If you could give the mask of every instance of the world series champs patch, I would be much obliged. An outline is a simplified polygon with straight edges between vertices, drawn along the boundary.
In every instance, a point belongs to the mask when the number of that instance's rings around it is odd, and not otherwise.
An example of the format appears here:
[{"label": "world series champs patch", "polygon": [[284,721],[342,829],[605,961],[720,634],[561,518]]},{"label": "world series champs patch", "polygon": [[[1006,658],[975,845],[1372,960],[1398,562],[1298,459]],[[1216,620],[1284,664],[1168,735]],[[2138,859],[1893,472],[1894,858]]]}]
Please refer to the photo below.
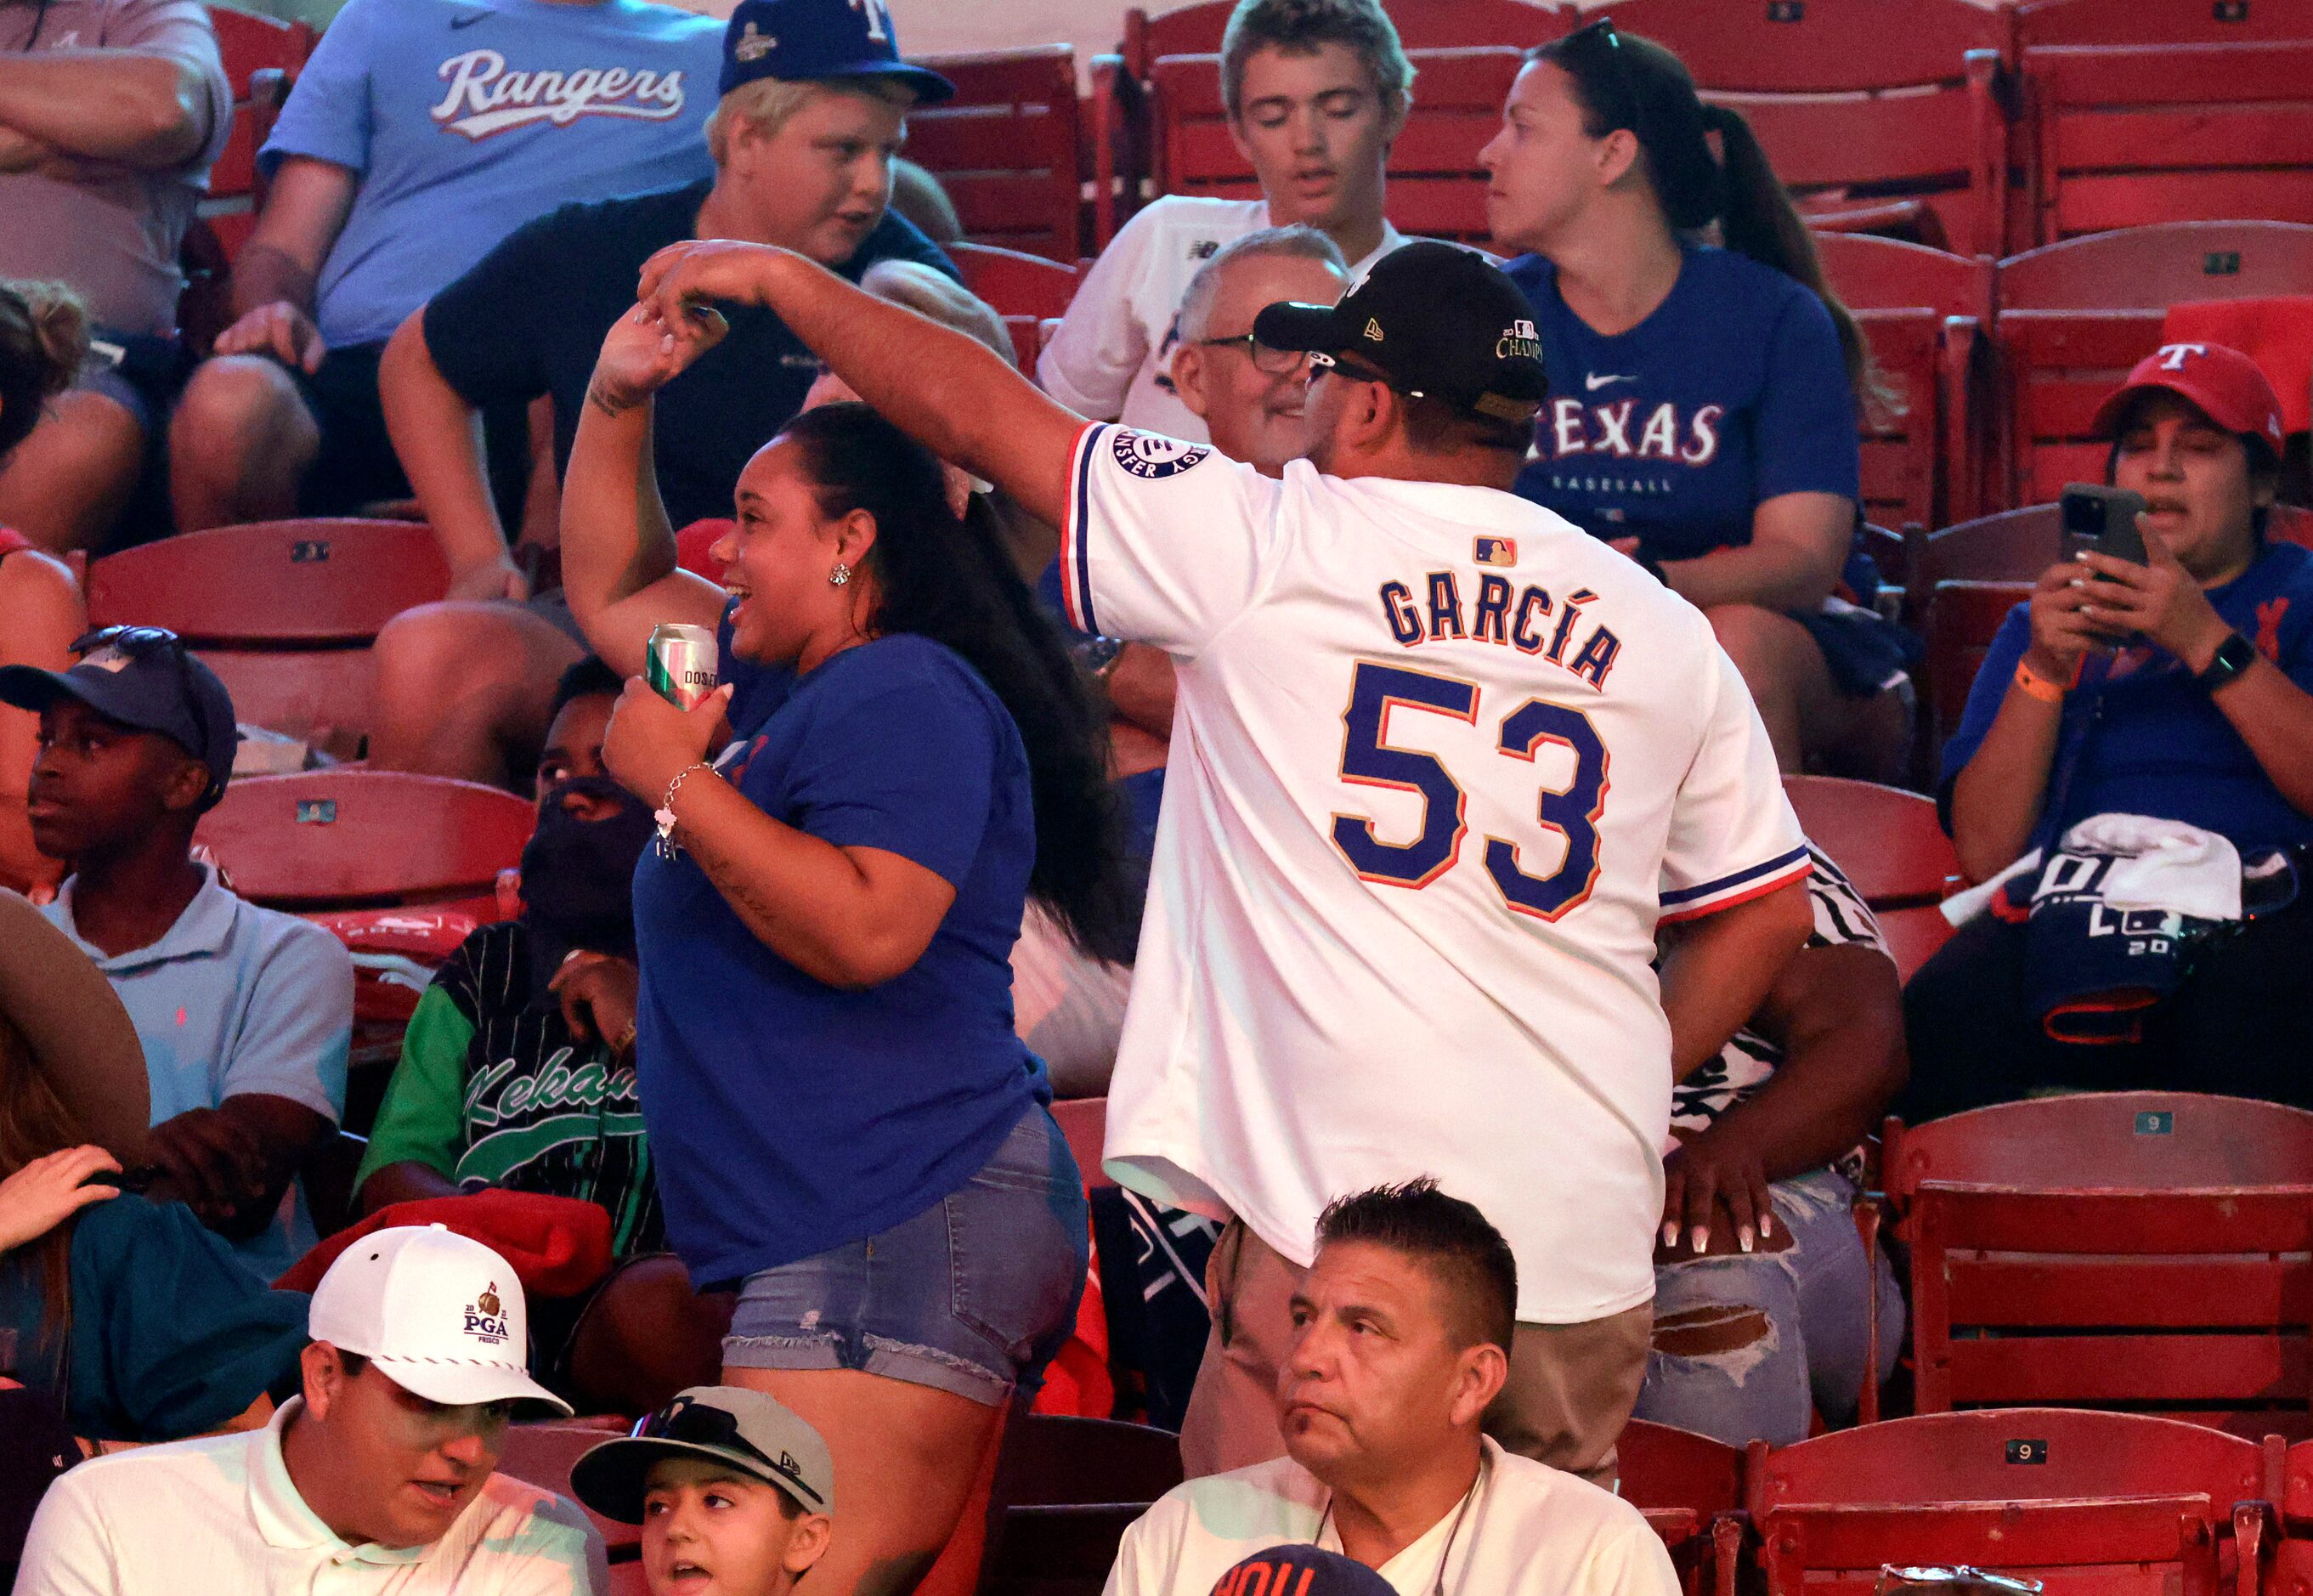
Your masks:
[{"label": "world series champs patch", "polygon": [[1114,432],[1112,448],[1120,466],[1133,476],[1146,480],[1165,479],[1194,467],[1209,455],[1211,448],[1155,434],[1120,428]]}]

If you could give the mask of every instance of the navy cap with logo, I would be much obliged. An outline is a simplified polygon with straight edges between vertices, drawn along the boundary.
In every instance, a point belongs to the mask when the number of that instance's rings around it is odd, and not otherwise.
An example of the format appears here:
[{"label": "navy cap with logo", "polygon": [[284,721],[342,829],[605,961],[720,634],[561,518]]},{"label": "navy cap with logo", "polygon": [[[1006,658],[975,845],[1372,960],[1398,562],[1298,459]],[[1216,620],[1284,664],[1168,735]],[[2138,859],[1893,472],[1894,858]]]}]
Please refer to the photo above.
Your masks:
[{"label": "navy cap with logo", "polygon": [[1209,1596],[1395,1596],[1394,1587],[1376,1571],[1341,1554],[1306,1544],[1281,1544],[1250,1556],[1226,1571],[1212,1588]]},{"label": "navy cap with logo", "polygon": [[1342,300],[1332,306],[1284,302],[1266,306],[1256,318],[1253,334],[1262,345],[1337,360],[1344,357],[1382,374],[1394,388],[1416,396],[1434,396],[1483,417],[1512,422],[1531,421],[1546,397],[1545,374],[1532,311],[1521,290],[1507,275],[1474,251],[1437,240],[1416,240],[1385,255]]},{"label": "navy cap with logo", "polygon": [[799,81],[870,76],[895,79],[911,90],[919,105],[941,102],[954,96],[955,87],[942,75],[901,60],[887,0],[743,0],[730,16],[726,34],[718,93],[726,94],[744,83],[761,78]]},{"label": "navy cap with logo", "polygon": [[212,781],[202,807],[212,807],[222,797],[232,772],[237,739],[233,702],[222,681],[172,631],[154,627],[114,626],[89,633],[73,644],[82,659],[61,674],[20,665],[0,668],[0,702],[36,712],[68,697],[107,719],[133,729],[163,735],[208,767]]}]

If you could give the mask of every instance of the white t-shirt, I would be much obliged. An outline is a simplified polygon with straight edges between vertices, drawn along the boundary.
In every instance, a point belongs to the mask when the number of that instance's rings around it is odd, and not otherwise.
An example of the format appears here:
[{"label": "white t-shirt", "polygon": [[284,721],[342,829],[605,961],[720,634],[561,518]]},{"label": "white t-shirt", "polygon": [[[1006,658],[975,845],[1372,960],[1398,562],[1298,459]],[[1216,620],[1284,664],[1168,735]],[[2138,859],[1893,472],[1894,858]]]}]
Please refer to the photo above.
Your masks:
[{"label": "white t-shirt", "polygon": [[83,1462],[49,1486],[37,1512],[24,1549],[14,1596],[594,1596],[609,1588],[602,1539],[578,1508],[549,1492],[494,1473],[441,1540],[413,1549],[348,1545],[325,1525],[301,1497],[283,1461],[279,1437],[303,1401],[294,1398],[260,1430],[139,1449]]},{"label": "white t-shirt", "polygon": [[[1667,1551],[1636,1508],[1586,1481],[1502,1450],[1489,1438],[1482,1442],[1490,1463],[1470,1496],[1457,1533],[1452,1510],[1377,1571],[1403,1596],[1431,1596],[1440,1585],[1454,1596],[1672,1596],[1680,1587]],[[1338,1553],[1340,1538],[1326,1512],[1328,1487],[1288,1457],[1175,1486],[1126,1531],[1104,1596],[1203,1596],[1235,1563],[1272,1546],[1312,1543]]]},{"label": "white t-shirt", "polygon": [[[1196,271],[1225,244],[1271,225],[1266,201],[1175,195],[1159,198],[1133,216],[1099,256],[1037,365],[1038,380],[1050,396],[1082,414],[1200,442],[1209,437],[1203,422],[1177,398],[1169,375],[1177,307]],[[1406,241],[1386,222],[1381,244],[1350,268],[1352,281],[1361,278],[1375,261]]]},{"label": "white t-shirt", "polygon": [[1110,1097],[1106,1166],[1117,1180],[1156,1200],[1216,1216],[1233,1212],[1288,1259],[1309,1264],[1317,1214],[1334,1196],[1425,1173],[1482,1209],[1508,1239],[1519,1265],[1519,1318],[1538,1324],[1589,1321],[1649,1301],[1672,1085],[1668,1031],[1651,962],[1658,921],[1724,907],[1805,876],[1807,848],[1751,698],[1701,613],[1629,561],[1550,512],[1505,492],[1467,486],[1324,476],[1301,461],[1273,481],[1200,446],[1095,423],[1078,437],[1060,555],[1065,599],[1078,627],[1165,648],[1178,666],[1178,704],[1134,984]]}]

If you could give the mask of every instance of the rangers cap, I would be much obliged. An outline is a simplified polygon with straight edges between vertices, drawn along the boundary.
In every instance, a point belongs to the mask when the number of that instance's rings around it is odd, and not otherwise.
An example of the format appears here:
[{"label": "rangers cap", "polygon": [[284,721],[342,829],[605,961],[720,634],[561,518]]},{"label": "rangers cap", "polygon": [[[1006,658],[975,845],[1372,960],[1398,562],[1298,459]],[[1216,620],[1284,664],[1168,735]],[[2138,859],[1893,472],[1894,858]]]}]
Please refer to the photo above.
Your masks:
[{"label": "rangers cap", "polygon": [[1440,240],[1416,240],[1385,254],[1342,300],[1332,306],[1285,302],[1266,306],[1256,318],[1253,333],[1259,342],[1272,348],[1306,351],[1330,364],[1345,357],[1383,374],[1392,387],[1413,396],[1434,396],[1491,419],[1531,421],[1546,397],[1547,383],[1532,309],[1516,283],[1477,252]]},{"label": "rangers cap", "polygon": [[523,1288],[512,1267],[492,1248],[436,1223],[427,1227],[388,1227],[357,1239],[336,1258],[314,1291],[309,1314],[310,1336],[368,1359],[395,1383],[427,1400],[453,1406],[522,1400],[546,1405],[566,1418],[573,1408],[532,1379],[528,1371],[526,1309]]},{"label": "rangers cap", "polygon": [[2136,364],[2124,384],[2104,399],[2094,416],[2093,430],[2102,436],[2115,434],[2133,399],[2146,391],[2167,391],[2187,400],[2221,428],[2238,435],[2258,438],[2277,454],[2284,436],[2282,406],[2264,372],[2248,356],[2227,346],[2212,343],[2168,343]]}]

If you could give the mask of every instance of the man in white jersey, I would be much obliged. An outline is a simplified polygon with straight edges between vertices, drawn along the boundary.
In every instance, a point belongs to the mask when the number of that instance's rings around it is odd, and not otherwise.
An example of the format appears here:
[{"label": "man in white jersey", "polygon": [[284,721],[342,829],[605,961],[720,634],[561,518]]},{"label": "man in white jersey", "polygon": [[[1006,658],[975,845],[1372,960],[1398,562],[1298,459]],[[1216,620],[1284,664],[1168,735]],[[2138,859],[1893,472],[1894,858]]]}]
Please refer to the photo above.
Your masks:
[{"label": "man in white jersey", "polygon": [[[1333,1195],[1428,1171],[1488,1213],[1510,1241],[1521,1281],[1509,1381],[1489,1425],[1510,1449],[1581,1472],[1605,1473],[1643,1371],[1672,1081],[1715,1054],[1807,936],[1807,852],[1755,710],[1700,612],[1577,528],[1508,492],[1544,389],[1537,341],[1515,285],[1469,251],[1419,241],[1386,256],[1337,307],[1270,306],[1254,325],[1261,343],[1318,355],[1306,412],[1313,454],[1276,479],[1181,441],[1080,420],[982,351],[782,252],[712,242],[676,246],[646,265],[641,290],[676,359],[712,340],[690,301],[718,298],[768,305],[867,401],[915,436],[1061,525],[1068,601],[1085,630],[1159,644],[1176,659],[1180,704],[1134,990],[1110,1098],[1108,1172],[1154,1199],[1232,1220],[1236,1268],[1283,1275],[1307,1266],[1316,1217]],[[1291,1331],[1287,1292],[1221,1296],[1186,1451],[1192,1467],[1236,1467],[1280,1451],[1270,1390]],[[1667,916],[1695,917],[1656,977],[1655,930]]]},{"label": "man in white jersey", "polygon": [[1315,226],[1334,240],[1355,278],[1403,239],[1384,216],[1386,157],[1409,110],[1414,73],[1380,0],[1239,0],[1225,31],[1219,70],[1230,137],[1253,169],[1263,198],[1242,199],[1179,194],[1161,196],[1138,211],[1098,257],[1036,367],[1044,390],[1078,413],[1200,442],[1208,441],[1204,420],[1180,397],[1172,368],[1181,337],[1175,316],[1192,278],[1224,245],[1257,231],[1296,224]]}]

